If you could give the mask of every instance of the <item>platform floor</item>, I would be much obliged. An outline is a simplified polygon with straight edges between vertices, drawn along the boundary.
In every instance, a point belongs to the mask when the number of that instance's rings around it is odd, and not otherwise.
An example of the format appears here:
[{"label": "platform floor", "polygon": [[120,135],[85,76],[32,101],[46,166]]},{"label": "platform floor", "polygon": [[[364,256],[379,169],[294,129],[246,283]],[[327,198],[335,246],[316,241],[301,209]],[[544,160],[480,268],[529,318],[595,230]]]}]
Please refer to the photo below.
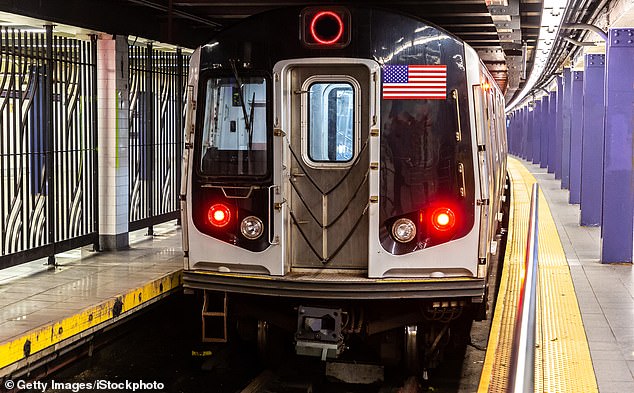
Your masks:
[{"label": "platform floor", "polygon": [[55,267],[46,265],[46,260],[40,260],[6,269],[0,270],[0,377],[21,367],[20,362],[24,362],[24,353],[26,349],[32,354],[27,361],[32,364],[59,345],[63,341],[73,341],[107,325],[135,310],[148,305],[166,295],[181,284],[183,259],[180,232],[174,222],[155,226],[155,236],[146,236],[141,232],[130,234],[130,249],[113,253],[94,253],[84,248],[57,255]]},{"label": "platform floor", "polygon": [[492,324],[479,392],[505,391],[510,357],[510,346],[524,258],[531,184],[536,181],[540,185],[539,226],[539,264],[538,299],[535,363],[535,392],[594,392],[609,393],[634,391],[634,282],[631,264],[600,264],[600,227],[579,227],[580,205],[568,205],[568,190],[561,190],[561,182],[542,168],[522,160],[509,158],[509,173],[513,187],[508,241],[498,300]]},{"label": "platform floor", "polygon": [[600,393],[634,392],[634,268],[632,264],[600,264],[601,227],[580,227],[580,205],[568,205],[569,191],[561,189],[561,181],[555,179],[554,174],[526,161],[520,161],[537,180],[550,207],[568,262],[590,350],[593,365]]}]

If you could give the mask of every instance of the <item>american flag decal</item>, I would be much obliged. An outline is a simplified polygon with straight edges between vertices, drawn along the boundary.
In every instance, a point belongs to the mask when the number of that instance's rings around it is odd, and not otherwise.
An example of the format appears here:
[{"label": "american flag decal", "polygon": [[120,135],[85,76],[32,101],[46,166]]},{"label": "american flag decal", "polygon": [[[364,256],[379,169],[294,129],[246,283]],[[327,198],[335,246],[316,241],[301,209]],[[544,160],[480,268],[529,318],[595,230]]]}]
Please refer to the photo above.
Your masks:
[{"label": "american flag decal", "polygon": [[447,78],[446,65],[385,65],[383,69],[383,80],[382,99],[446,99],[446,80]]}]

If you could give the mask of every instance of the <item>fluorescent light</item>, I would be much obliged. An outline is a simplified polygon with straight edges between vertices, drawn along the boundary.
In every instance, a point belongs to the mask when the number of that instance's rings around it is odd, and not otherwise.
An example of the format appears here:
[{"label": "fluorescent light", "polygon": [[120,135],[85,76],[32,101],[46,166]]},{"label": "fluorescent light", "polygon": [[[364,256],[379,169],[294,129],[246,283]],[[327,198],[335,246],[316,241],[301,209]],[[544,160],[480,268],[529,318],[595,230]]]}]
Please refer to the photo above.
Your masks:
[{"label": "fluorescent light", "polygon": [[543,0],[542,17],[540,25],[540,31],[537,45],[535,49],[533,66],[528,79],[522,90],[515,100],[508,105],[506,111],[508,113],[515,109],[524,99],[535,86],[537,82],[542,76],[546,64],[551,52],[552,45],[557,37],[565,10],[569,5],[567,0]]}]

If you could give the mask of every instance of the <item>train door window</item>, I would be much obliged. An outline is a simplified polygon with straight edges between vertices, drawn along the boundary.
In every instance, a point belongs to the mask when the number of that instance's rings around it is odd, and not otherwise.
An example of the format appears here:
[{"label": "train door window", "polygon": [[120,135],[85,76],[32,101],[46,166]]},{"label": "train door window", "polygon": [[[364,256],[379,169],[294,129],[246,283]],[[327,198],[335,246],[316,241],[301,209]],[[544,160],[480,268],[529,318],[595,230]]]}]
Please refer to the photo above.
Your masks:
[{"label": "train door window", "polygon": [[201,174],[207,176],[262,176],[268,173],[267,158],[268,143],[267,134],[267,86],[265,77],[242,77],[239,84],[234,77],[225,77],[215,78],[211,77],[205,84],[204,99],[204,114],[202,136],[200,140]]},{"label": "train door window", "polygon": [[316,79],[320,77],[314,77],[306,80],[305,85],[307,94],[304,113],[306,126],[303,132],[303,154],[304,158],[309,165],[317,167],[322,166],[349,166],[357,153],[358,144],[357,137],[359,133],[357,129],[359,112],[356,107],[358,102],[358,85],[352,80],[346,80],[328,81]]},{"label": "train door window", "polygon": [[481,145],[485,145],[485,139],[484,135],[486,128],[486,102],[483,88],[479,85],[473,85],[474,103],[474,111],[476,118],[476,136],[477,144]]}]

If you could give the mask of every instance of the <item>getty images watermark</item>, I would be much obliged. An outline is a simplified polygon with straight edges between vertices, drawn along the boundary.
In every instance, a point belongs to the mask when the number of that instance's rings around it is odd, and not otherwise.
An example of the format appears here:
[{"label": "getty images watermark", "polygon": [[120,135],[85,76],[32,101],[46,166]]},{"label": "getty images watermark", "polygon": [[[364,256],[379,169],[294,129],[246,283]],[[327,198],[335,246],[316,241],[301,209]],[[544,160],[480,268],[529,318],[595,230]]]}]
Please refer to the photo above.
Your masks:
[{"label": "getty images watermark", "polygon": [[118,381],[100,380],[96,380],[89,382],[62,382],[53,380],[47,381],[36,381],[14,380],[4,380],[4,388],[8,390],[18,389],[19,390],[31,390],[44,393],[51,390],[62,391],[70,391],[76,393],[83,391],[98,390],[109,390],[138,391],[151,391],[149,390],[160,391],[165,388],[163,383],[155,381],[131,380]]}]

